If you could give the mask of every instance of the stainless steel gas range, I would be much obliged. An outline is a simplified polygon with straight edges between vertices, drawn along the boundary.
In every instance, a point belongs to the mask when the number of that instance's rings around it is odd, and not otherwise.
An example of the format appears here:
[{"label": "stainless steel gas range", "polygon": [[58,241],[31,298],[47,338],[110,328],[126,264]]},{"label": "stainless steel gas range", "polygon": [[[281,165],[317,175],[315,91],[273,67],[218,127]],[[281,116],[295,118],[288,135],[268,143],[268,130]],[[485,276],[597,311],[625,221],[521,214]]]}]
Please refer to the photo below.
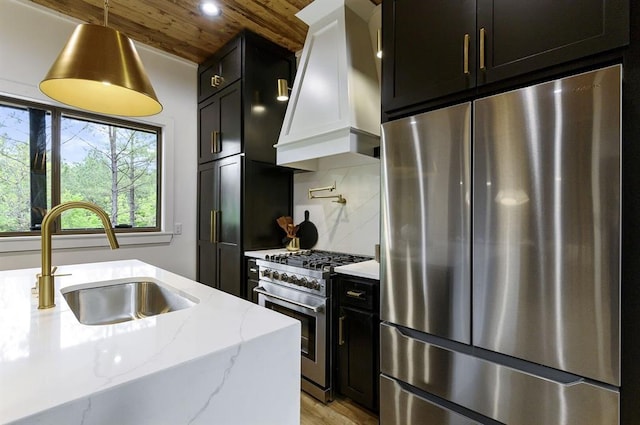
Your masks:
[{"label": "stainless steel gas range", "polygon": [[331,332],[333,328],[332,307],[332,286],[335,267],[369,260],[373,257],[314,250],[306,250],[282,254],[268,255],[262,260],[256,260],[259,270],[259,286],[254,289],[258,296],[258,301],[260,305],[297,319],[301,322],[301,389],[325,403],[332,399],[332,339]]}]

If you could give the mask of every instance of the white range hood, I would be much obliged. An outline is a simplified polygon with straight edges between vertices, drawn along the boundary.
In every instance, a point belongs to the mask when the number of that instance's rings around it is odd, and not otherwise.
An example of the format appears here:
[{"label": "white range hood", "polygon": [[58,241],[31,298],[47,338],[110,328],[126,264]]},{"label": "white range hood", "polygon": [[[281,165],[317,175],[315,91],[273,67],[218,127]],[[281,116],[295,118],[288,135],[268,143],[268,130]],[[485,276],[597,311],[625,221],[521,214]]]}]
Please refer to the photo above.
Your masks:
[{"label": "white range hood", "polygon": [[376,8],[370,0],[316,0],[295,15],[310,26],[303,49],[291,93],[278,143],[274,146],[277,150],[277,164],[305,170],[320,170],[338,166],[345,166],[377,161],[373,156],[374,147],[379,146],[380,126],[380,89],[376,68],[375,57],[368,22]]}]

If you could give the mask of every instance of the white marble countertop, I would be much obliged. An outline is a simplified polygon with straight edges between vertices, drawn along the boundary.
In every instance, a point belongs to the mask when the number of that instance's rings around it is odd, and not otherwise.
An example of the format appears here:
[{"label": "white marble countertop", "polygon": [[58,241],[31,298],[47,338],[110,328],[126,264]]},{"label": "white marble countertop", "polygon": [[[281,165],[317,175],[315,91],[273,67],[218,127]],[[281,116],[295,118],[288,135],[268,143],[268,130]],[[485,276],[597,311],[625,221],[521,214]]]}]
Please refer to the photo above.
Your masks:
[{"label": "white marble countertop", "polygon": [[281,248],[277,249],[271,249],[251,251],[245,251],[244,256],[249,257],[260,259],[265,259],[266,254],[267,255],[274,255],[288,253],[292,252],[294,251],[289,251],[285,248]]},{"label": "white marble countertop", "polygon": [[379,268],[380,264],[374,260],[366,261],[337,267],[334,269],[337,273],[355,276],[372,279],[379,280]]},{"label": "white marble countertop", "polygon": [[[212,358],[212,353],[231,353],[231,365],[239,362],[240,345],[271,335],[292,335],[291,378],[299,382],[299,368],[295,364],[299,356],[299,323],[293,319],[161,269],[136,260],[59,266],[57,274],[71,274],[56,278],[56,308],[37,310],[37,298],[30,293],[39,269],[0,271],[0,425],[16,421],[20,423],[41,423],[27,418],[65,403],[71,411],[75,401],[96,393],[103,393],[117,387],[126,389],[128,383],[186,364],[194,364]],[[148,277],[198,298],[198,304],[187,309],[112,325],[88,326],[79,323],[60,293],[60,289],[71,286],[90,286],[89,282],[99,282],[133,277]],[[252,353],[247,362],[252,363],[260,349],[247,344],[246,353]],[[84,423],[88,408],[84,407],[81,420],[73,423]],[[203,394],[207,406],[212,403],[211,395]],[[227,365],[223,381],[231,374]],[[119,421],[111,412],[110,421]],[[236,394],[239,400],[247,395],[242,393]],[[179,423],[165,417],[166,423]],[[88,420],[87,423],[110,423]],[[42,423],[63,423],[49,420]],[[144,422],[137,418],[135,424]],[[218,387],[213,394],[221,392]]]}]

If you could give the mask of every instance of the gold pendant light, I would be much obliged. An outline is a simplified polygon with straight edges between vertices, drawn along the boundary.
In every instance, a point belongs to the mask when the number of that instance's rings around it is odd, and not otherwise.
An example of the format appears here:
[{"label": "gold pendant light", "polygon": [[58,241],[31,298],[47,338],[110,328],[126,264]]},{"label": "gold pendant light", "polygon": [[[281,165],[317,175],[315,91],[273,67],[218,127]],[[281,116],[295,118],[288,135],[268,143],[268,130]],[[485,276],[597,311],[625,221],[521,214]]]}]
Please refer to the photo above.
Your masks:
[{"label": "gold pendant light", "polygon": [[99,113],[124,116],[147,116],[156,114],[162,111],[162,107],[149,80],[133,43],[129,38],[114,29],[107,27],[108,15],[108,0],[105,0],[104,7],[105,13],[104,26],[89,24],[80,24],[76,28],[39,87],[43,93],[53,99],[68,105]]}]

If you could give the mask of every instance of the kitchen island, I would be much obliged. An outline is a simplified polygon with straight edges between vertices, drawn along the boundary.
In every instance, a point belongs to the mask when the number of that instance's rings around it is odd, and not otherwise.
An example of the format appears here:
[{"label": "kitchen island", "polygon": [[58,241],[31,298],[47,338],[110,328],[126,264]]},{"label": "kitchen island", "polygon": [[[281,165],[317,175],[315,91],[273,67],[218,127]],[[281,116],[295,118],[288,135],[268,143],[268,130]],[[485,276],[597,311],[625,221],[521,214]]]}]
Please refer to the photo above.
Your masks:
[{"label": "kitchen island", "polygon": [[[7,424],[222,424],[299,424],[300,324],[295,320],[156,267],[134,260],[60,266],[57,271],[54,309],[37,310],[37,296],[30,293],[39,269],[0,271],[0,424]],[[60,291],[107,281],[121,282],[131,278],[155,281],[188,297],[196,304],[185,309],[115,324],[90,326],[79,323]]]}]

